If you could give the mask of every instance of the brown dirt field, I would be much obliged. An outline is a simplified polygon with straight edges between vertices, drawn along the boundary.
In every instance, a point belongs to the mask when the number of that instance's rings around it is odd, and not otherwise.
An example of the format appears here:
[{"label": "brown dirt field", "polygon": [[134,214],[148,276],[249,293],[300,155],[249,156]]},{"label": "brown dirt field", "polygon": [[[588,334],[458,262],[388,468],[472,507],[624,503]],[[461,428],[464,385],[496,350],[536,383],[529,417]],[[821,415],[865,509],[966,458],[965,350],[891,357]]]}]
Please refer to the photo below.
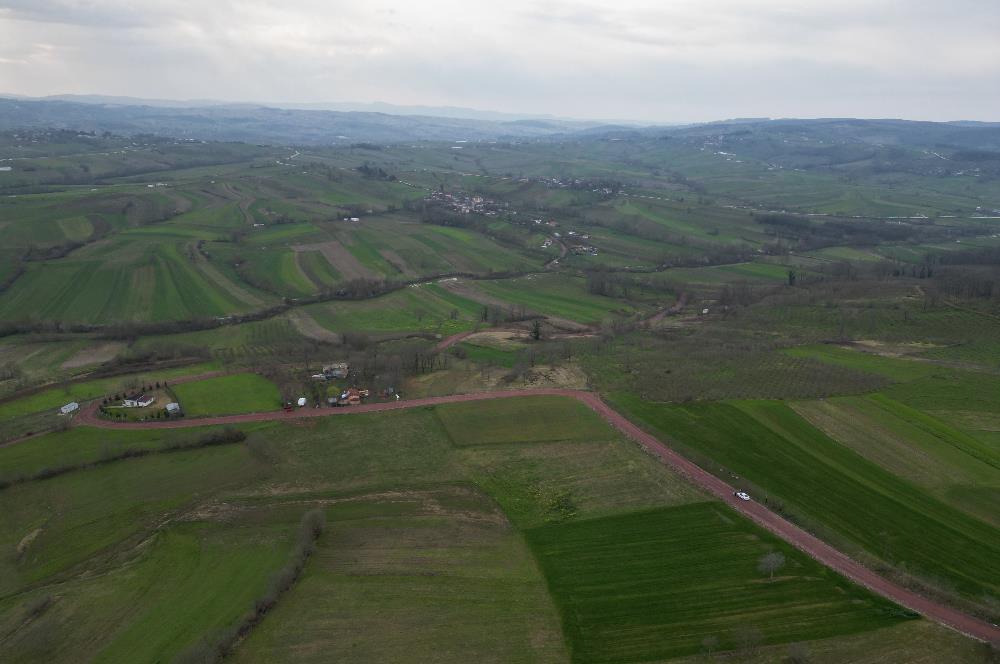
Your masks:
[{"label": "brown dirt field", "polygon": [[559,366],[537,365],[527,371],[524,376],[509,384],[503,380],[509,370],[497,367],[487,371],[476,369],[450,369],[438,371],[407,380],[403,386],[403,393],[411,398],[463,393],[485,392],[515,388],[526,389],[547,389],[552,388],[587,389],[587,375],[575,366]]},{"label": "brown dirt field", "polygon": [[467,282],[457,278],[441,279],[435,283],[455,294],[485,305],[490,305],[504,307],[509,306],[509,303],[497,298],[488,295],[480,291]]},{"label": "brown dirt field", "polygon": [[844,347],[885,357],[897,358],[929,350],[939,347],[933,344],[916,342],[896,343],[892,343],[875,340],[859,340],[841,345]]},{"label": "brown dirt field", "polygon": [[298,332],[304,336],[318,341],[339,344],[343,341],[339,335],[323,327],[317,322],[307,312],[300,310],[289,312],[288,318]]},{"label": "brown dirt field", "polygon": [[515,350],[523,347],[523,343],[527,341],[530,336],[527,331],[518,329],[489,329],[470,334],[465,340],[471,343],[502,350]]},{"label": "brown dirt field", "polygon": [[375,278],[379,276],[361,263],[337,240],[331,240],[323,242],[301,245],[291,245],[292,249],[297,252],[308,251],[320,251],[333,267],[347,280],[358,278]]},{"label": "brown dirt field", "polygon": [[72,369],[97,364],[101,364],[111,360],[126,347],[123,342],[108,342],[82,349],[61,364],[61,368],[66,369]]}]

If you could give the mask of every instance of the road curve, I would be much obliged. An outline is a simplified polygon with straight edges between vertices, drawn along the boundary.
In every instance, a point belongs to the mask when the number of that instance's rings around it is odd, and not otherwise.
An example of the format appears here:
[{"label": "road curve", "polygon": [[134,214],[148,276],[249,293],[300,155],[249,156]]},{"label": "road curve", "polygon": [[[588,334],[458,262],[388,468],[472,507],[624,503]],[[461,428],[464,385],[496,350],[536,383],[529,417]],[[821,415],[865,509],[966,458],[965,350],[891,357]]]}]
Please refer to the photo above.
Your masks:
[{"label": "road curve", "polygon": [[530,396],[558,396],[576,399],[593,410],[610,424],[687,480],[711,494],[730,507],[814,559],[873,592],[938,623],[981,641],[1000,644],[1000,627],[954,609],[905,588],[881,576],[814,536],[776,514],[760,503],[743,501],[734,496],[734,487],[703,469],[666,446],[654,436],[644,431],[609,406],[594,393],[579,390],[548,388],[498,391],[424,398],[384,403],[365,404],[348,408],[303,409],[288,413],[281,411],[166,421],[116,423],[96,417],[97,402],[83,410],[77,419],[78,424],[113,429],[181,428],[211,425],[232,425],[251,422],[275,421],[381,412],[446,404]]}]

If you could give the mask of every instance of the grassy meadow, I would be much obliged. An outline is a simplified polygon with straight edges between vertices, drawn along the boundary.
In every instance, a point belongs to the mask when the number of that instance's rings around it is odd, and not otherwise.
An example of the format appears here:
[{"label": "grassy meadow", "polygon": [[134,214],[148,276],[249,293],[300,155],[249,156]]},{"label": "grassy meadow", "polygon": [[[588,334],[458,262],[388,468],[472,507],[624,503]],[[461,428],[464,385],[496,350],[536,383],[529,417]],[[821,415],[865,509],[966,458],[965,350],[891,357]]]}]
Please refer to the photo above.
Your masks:
[{"label": "grassy meadow", "polygon": [[276,386],[264,377],[255,374],[244,373],[216,377],[176,385],[171,387],[186,415],[194,417],[209,415],[220,415],[277,410],[281,403],[281,396]]}]

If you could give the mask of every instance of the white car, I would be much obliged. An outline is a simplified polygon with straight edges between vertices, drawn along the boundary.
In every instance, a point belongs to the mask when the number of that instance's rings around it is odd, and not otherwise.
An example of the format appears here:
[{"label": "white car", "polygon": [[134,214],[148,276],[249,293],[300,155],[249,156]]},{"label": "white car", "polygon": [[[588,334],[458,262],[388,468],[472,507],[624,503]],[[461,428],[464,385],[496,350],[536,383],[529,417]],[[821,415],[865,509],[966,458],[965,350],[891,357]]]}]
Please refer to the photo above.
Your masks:
[{"label": "white car", "polygon": [[741,491],[736,491],[738,492],[734,492],[734,495],[741,500],[746,501],[750,501],[751,499],[748,493]]}]

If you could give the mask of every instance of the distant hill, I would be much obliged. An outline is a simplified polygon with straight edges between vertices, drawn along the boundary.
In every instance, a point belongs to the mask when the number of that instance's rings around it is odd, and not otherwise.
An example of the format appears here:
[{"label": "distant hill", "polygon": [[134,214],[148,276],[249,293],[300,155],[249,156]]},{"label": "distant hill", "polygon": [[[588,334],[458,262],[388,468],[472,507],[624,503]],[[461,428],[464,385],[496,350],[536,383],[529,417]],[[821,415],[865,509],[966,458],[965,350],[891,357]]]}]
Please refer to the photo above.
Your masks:
[{"label": "distant hill", "polygon": [[[252,104],[234,104],[209,100],[175,101],[89,95],[42,98],[0,97],[0,130],[24,128],[50,128],[113,133],[121,135],[153,134],[178,138],[270,144],[323,145],[368,142],[388,144],[421,141],[573,139],[627,139],[668,138],[698,146],[738,147],[741,154],[793,167],[842,164],[894,156],[894,149],[934,151],[939,149],[977,152],[972,161],[994,161],[993,155],[1000,150],[1000,123],[978,122],[932,122],[891,119],[769,119],[742,118],[701,124],[643,126],[603,121],[570,120],[544,116],[525,116],[451,107],[403,107],[384,104],[303,104],[301,109]],[[347,108],[387,109],[397,111],[351,110]],[[340,106],[344,110],[331,110],[320,106]]]},{"label": "distant hill", "polygon": [[420,141],[526,139],[548,137],[587,129],[601,124],[548,118],[480,119],[423,115],[396,115],[378,112],[287,109],[244,104],[232,105],[208,102],[204,105],[184,106],[177,102],[134,100],[127,98],[86,97],[86,102],[51,99],[0,98],[0,129],[33,128],[57,128],[131,135],[145,133],[183,138],[280,144],[331,144],[361,141],[389,143]]},{"label": "distant hill", "polygon": [[289,110],[300,110],[379,113],[393,115],[411,115],[444,118],[484,120],[502,122],[524,120],[554,121],[582,126],[591,126],[599,122],[574,118],[563,118],[547,114],[527,113],[512,113],[452,106],[403,105],[380,102],[261,102],[243,101],[237,102],[208,99],[171,100],[167,99],[142,98],[126,96],[66,94],[35,97],[0,93],[0,98],[9,98],[30,101],[64,101],[77,103],[120,106],[147,106],[161,108],[195,108],[208,107],[255,108],[264,107]]}]

